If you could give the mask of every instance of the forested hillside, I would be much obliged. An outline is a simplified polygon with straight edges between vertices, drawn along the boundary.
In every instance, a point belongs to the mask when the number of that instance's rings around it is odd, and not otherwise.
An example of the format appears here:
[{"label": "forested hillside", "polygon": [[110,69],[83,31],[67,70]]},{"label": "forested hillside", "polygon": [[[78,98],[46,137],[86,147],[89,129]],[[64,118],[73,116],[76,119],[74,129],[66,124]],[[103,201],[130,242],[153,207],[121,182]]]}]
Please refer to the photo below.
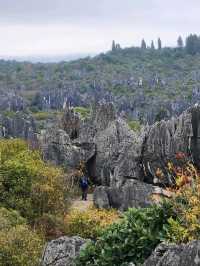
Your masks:
[{"label": "forested hillside", "polygon": [[144,40],[142,40],[141,48],[133,47],[123,49],[117,44],[113,43],[111,51],[97,56],[93,58],[87,58],[69,62],[65,62],[46,64],[39,63],[33,64],[27,62],[21,63],[13,61],[0,61],[0,82],[1,94],[7,94],[8,91],[13,91],[9,98],[14,92],[22,96],[25,103],[42,110],[53,109],[62,109],[64,102],[68,101],[74,106],[89,106],[94,99],[100,99],[111,100],[115,102],[119,110],[128,113],[131,119],[138,120],[143,123],[147,122],[152,123],[156,120],[169,117],[173,114],[179,114],[190,105],[200,101],[200,71],[199,38],[195,35],[190,35],[186,40],[186,45],[184,45],[180,36],[176,48],[162,48],[162,43],[159,38],[157,50],[152,42],[149,48]]}]

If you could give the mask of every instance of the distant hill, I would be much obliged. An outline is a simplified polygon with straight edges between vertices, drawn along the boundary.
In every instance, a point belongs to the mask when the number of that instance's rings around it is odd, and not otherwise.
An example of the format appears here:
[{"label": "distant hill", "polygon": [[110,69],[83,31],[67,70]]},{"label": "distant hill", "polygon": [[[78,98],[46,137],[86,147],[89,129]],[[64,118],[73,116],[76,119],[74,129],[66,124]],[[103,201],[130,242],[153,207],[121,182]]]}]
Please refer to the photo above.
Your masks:
[{"label": "distant hill", "polygon": [[183,48],[163,48],[159,50],[148,48],[144,49],[132,47],[124,49],[120,48],[110,52],[96,56],[92,58],[88,57],[68,62],[52,63],[34,63],[0,60],[0,88],[2,92],[13,90],[24,97],[29,100],[31,105],[35,105],[41,109],[51,108],[56,109],[62,108],[64,101],[68,100],[74,105],[88,106],[95,99],[100,99],[111,100],[115,102],[119,110],[127,112],[131,119],[138,120],[151,123],[157,120],[170,117],[175,114],[179,114],[190,105],[200,101],[200,53],[190,54]]},{"label": "distant hill", "polygon": [[88,53],[80,53],[76,54],[71,54],[53,55],[43,55],[17,56],[0,56],[0,59],[7,60],[14,60],[19,62],[23,62],[40,63],[57,63],[63,61],[67,61],[76,60],[82,58],[84,58],[89,56],[93,56],[96,54]]}]

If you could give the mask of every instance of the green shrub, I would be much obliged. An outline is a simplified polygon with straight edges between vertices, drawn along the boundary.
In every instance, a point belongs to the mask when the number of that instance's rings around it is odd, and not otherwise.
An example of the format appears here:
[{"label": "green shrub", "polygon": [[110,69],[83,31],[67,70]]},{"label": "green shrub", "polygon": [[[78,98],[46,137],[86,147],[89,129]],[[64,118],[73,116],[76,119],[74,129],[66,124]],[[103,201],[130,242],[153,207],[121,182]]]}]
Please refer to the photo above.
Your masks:
[{"label": "green shrub", "polygon": [[39,232],[41,232],[42,235],[44,235],[45,239],[49,241],[50,240],[54,239],[66,234],[65,231],[65,226],[63,218],[63,216],[48,214],[49,213],[45,213],[35,221],[35,226]]},{"label": "green shrub", "polygon": [[135,121],[133,120],[131,121],[129,121],[128,124],[131,130],[132,129],[134,131],[139,131],[141,128],[140,122],[136,120]]},{"label": "green shrub", "polygon": [[15,117],[16,113],[17,112],[11,111],[4,111],[3,114],[5,116],[11,118]]},{"label": "green shrub", "polygon": [[65,231],[67,235],[71,236],[76,235],[80,236],[84,238],[88,238],[95,239],[100,235],[101,231],[107,227],[115,221],[119,220],[119,215],[117,211],[115,210],[107,210],[101,209],[91,208],[85,211],[73,210],[66,215],[64,220],[65,222]]},{"label": "green shrub", "polygon": [[39,111],[38,107],[36,106],[30,106],[29,109],[32,113],[38,113]]},{"label": "green shrub", "polygon": [[90,113],[90,109],[83,107],[75,107],[74,110],[75,112],[79,113],[82,119],[84,119],[88,117],[89,117]]},{"label": "green shrub", "polygon": [[20,216],[18,212],[14,210],[9,210],[5,208],[1,207],[0,210],[0,230],[6,230],[11,228],[17,225],[25,224],[27,220]]},{"label": "green shrub", "polygon": [[45,213],[56,215],[60,213],[64,213],[66,203],[65,200],[65,195],[64,176],[61,169],[47,164],[42,160],[39,152],[29,150],[25,142],[18,140],[1,140],[0,143],[0,206],[4,206],[6,208],[11,208],[19,211],[22,216],[27,218],[30,223],[34,223],[35,219],[40,217]]},{"label": "green shrub", "polygon": [[41,257],[41,255],[44,244],[43,240],[36,232],[32,231],[30,227],[26,225],[26,220],[19,215],[16,211],[8,210],[4,208],[0,208],[0,265],[5,266],[35,266],[39,265],[39,260]]},{"label": "green shrub", "polygon": [[36,120],[41,121],[46,120],[52,117],[52,113],[39,111],[40,112],[33,113],[33,116]]},{"label": "green shrub", "polygon": [[112,225],[102,233],[95,243],[91,242],[81,251],[80,255],[76,261],[76,266],[93,266],[91,265],[105,266],[116,265],[114,266],[128,265],[128,262],[141,263],[150,255],[152,251],[160,241],[160,238],[163,232],[163,228],[171,214],[171,209],[167,205],[162,207],[154,206],[143,209],[129,209],[125,214],[123,220]]},{"label": "green shrub", "polygon": [[[174,172],[176,179],[176,185],[173,196],[170,201],[174,212],[174,217],[169,219],[168,223],[165,227],[165,231],[166,233],[165,237],[169,242],[176,243],[186,243],[196,239],[200,239],[200,175],[196,168],[190,163],[186,163],[182,168],[171,165],[170,169]],[[175,156],[180,159],[184,154],[180,153]]]}]

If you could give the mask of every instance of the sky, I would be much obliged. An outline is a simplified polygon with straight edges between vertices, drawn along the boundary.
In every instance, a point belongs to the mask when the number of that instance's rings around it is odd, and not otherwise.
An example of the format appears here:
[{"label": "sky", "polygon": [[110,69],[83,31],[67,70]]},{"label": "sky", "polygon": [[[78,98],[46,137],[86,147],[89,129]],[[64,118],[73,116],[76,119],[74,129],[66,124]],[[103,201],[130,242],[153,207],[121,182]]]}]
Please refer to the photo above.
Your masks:
[{"label": "sky", "polygon": [[200,18],[199,14],[200,10],[200,0],[166,0],[168,1],[160,0],[0,0],[0,57],[41,56],[51,56],[69,54],[93,54],[109,50],[113,39],[124,47],[140,45],[142,37],[150,45],[151,40],[156,41],[159,36],[162,40],[164,46],[175,46],[178,36],[182,35],[184,39],[189,33],[199,33]]}]

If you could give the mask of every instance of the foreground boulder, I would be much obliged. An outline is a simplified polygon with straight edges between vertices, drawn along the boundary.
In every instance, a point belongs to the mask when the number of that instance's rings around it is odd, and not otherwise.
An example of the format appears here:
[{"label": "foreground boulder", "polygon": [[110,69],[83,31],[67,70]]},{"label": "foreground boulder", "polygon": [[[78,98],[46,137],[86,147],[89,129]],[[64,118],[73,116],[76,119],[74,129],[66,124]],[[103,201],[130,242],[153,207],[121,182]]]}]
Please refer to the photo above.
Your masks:
[{"label": "foreground boulder", "polygon": [[191,266],[200,266],[200,241],[193,241],[185,245],[172,245],[160,244],[155,250],[152,254],[145,262],[143,266]]},{"label": "foreground boulder", "polygon": [[43,255],[41,263],[42,266],[50,266],[48,265],[55,266],[73,266],[75,265],[73,261],[77,257],[79,253],[81,248],[83,247],[86,242],[87,241],[79,237],[73,236],[75,237],[68,237],[64,236],[59,238],[55,240],[50,241],[46,246]]},{"label": "foreground boulder", "polygon": [[170,195],[169,191],[167,191],[159,187],[154,186],[137,180],[128,180],[125,184],[119,187],[114,186],[110,187],[102,186],[97,187],[94,192],[94,205],[98,208],[115,208],[124,211],[132,207],[147,207],[158,201],[163,197],[169,197]]}]

